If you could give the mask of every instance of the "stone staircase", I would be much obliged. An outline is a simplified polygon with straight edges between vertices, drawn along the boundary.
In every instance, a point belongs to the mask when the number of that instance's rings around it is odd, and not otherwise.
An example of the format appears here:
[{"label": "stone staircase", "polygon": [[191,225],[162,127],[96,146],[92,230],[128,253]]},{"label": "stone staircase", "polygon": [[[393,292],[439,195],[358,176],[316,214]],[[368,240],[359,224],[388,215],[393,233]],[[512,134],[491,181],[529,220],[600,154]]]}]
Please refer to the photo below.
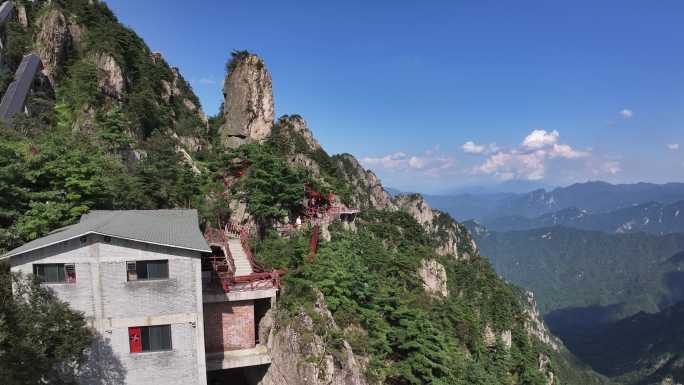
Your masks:
[{"label": "stone staircase", "polygon": [[252,267],[239,239],[230,238],[228,241],[228,246],[232,255],[235,268],[234,277],[249,275],[253,273]]}]

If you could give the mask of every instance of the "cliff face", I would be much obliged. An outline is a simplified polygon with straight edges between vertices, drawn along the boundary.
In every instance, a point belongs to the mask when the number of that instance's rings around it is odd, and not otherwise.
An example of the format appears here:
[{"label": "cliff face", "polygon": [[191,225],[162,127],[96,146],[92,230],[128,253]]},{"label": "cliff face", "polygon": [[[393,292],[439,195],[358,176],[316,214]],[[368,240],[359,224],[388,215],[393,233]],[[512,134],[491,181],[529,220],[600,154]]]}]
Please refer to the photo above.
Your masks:
[{"label": "cliff face", "polygon": [[246,143],[262,142],[271,134],[274,118],[274,107],[271,76],[262,59],[255,55],[244,52],[236,52],[229,64],[229,72],[225,80],[223,89],[224,97],[223,115],[224,123],[219,130],[220,135],[223,145],[229,148],[234,148]]},{"label": "cliff face", "polygon": [[[317,300],[313,307],[313,314],[307,314],[303,309],[296,318],[284,321],[275,319],[273,313],[269,314],[262,324],[268,332],[268,340],[267,344],[272,361],[266,373],[258,385],[367,385],[362,365],[354,354],[348,342],[344,341],[332,351],[329,340],[333,334],[341,332],[327,307],[323,295],[317,292]],[[312,320],[313,315],[317,321]]]},{"label": "cliff face", "polygon": [[[23,55],[36,52],[42,63],[42,76],[47,78],[47,91],[30,95],[26,105],[48,106],[40,109],[30,109],[28,126],[35,127],[36,133],[55,117],[51,106],[60,105],[61,111],[68,114],[72,130],[97,134],[106,129],[98,117],[113,116],[111,112],[120,117],[117,125],[124,124],[121,131],[129,135],[131,150],[142,150],[150,136],[157,132],[176,138],[182,149],[191,155],[208,146],[208,121],[197,98],[189,85],[176,70],[170,67],[159,54],[151,52],[144,42],[131,30],[121,25],[104,3],[98,1],[84,2],[34,1],[16,1],[14,19],[9,22],[9,37],[5,49],[9,59],[5,62],[7,72],[14,74]],[[9,82],[0,85],[3,93]],[[256,130],[257,135],[264,135],[262,131]]]},{"label": "cliff face", "polygon": [[43,64],[43,71],[49,80],[53,87],[55,87],[58,72],[61,71],[66,60],[69,47],[71,42],[71,38],[66,18],[60,10],[56,9],[52,9],[39,19],[38,24],[40,28],[37,33],[35,38],[37,51]]},{"label": "cliff face", "polygon": [[98,69],[98,85],[102,94],[116,100],[121,100],[123,97],[125,82],[123,71],[112,55],[101,52],[93,55],[92,61]]}]

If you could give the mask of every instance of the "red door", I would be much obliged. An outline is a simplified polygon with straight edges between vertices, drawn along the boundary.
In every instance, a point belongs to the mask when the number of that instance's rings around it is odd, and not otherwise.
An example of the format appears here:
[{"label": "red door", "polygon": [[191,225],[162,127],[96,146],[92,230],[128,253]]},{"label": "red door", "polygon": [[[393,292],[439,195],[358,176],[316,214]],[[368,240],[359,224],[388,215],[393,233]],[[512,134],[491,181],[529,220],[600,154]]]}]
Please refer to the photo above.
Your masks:
[{"label": "red door", "polygon": [[141,329],[140,327],[129,327],[129,336],[130,352],[133,353],[138,352],[142,352],[142,348]]}]

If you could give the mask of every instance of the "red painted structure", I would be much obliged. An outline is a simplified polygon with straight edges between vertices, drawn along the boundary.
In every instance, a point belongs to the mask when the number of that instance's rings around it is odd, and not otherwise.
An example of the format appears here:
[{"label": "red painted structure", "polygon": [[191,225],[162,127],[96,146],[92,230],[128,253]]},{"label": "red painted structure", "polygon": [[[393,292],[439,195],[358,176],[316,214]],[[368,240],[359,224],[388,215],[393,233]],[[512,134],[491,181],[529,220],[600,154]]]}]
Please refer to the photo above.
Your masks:
[{"label": "red painted structure", "polygon": [[[280,277],[285,273],[283,270],[275,270],[268,272],[257,262],[253,255],[249,244],[250,234],[250,230],[242,226],[231,224],[223,230],[208,228],[203,235],[210,245],[216,247],[220,247],[224,252],[222,256],[213,254],[209,258],[212,270],[212,281],[217,284],[226,293],[233,291],[256,290],[260,289],[277,288],[281,287],[281,281]],[[228,241],[231,236],[237,237],[240,240],[241,244],[254,273],[249,275],[239,276],[234,275],[235,268]]]}]

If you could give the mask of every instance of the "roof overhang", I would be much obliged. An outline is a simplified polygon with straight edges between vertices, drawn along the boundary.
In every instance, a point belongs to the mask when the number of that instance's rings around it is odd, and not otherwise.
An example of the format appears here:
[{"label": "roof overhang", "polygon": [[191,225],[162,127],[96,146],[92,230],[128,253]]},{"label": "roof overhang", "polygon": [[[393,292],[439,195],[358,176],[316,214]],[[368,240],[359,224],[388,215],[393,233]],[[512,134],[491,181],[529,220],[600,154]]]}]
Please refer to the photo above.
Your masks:
[{"label": "roof overhang", "polygon": [[205,253],[211,253],[211,249],[199,249],[176,245],[159,243],[140,239],[133,238],[93,231],[89,231],[74,236],[43,245],[13,253],[8,253],[0,257],[0,261],[5,261],[10,259],[15,256],[28,253],[37,250],[52,246],[78,238],[92,234],[111,237],[114,238],[132,241],[161,246],[169,247],[179,249],[194,251]]}]

